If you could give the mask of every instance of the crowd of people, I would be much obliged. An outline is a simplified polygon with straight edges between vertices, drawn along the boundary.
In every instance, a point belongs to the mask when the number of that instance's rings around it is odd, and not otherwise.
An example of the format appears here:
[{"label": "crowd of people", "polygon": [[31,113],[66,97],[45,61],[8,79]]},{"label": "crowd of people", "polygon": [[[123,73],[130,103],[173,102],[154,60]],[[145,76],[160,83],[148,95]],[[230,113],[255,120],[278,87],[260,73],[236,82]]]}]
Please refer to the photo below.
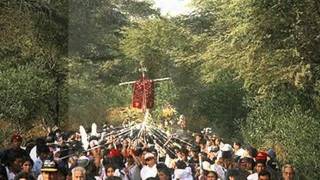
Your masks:
[{"label": "crowd of people", "polygon": [[10,147],[1,151],[0,180],[32,180],[37,179],[42,180],[53,179],[58,180],[62,179],[85,180],[83,179],[91,180],[95,179],[104,180],[120,179],[125,180],[150,180],[154,179],[165,180],[261,180],[291,180],[295,179],[295,169],[291,164],[286,164],[281,166],[277,163],[275,151],[271,149],[260,151],[251,146],[244,146],[239,142],[226,143],[218,136],[207,132],[195,133],[187,138],[188,143],[182,143],[178,141],[170,143],[170,148],[166,148],[169,144],[170,138],[161,144],[156,141],[152,141],[152,136],[148,138],[142,137],[136,138],[111,136],[102,141],[98,137],[94,136],[87,137],[89,141],[88,148],[83,148],[81,141],[81,134],[74,132],[64,132],[57,128],[55,128],[49,132],[47,136],[27,141],[19,134],[12,135]]}]

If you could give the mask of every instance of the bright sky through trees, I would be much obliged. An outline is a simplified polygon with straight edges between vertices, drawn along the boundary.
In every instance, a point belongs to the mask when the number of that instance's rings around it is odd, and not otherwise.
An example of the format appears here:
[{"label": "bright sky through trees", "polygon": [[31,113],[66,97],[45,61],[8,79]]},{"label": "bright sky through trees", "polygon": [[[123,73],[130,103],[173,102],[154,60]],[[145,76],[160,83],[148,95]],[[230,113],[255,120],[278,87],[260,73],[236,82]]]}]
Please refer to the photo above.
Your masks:
[{"label": "bright sky through trees", "polygon": [[153,0],[155,1],[155,5],[156,7],[161,9],[161,13],[164,15],[169,14],[170,16],[174,16],[176,15],[188,13],[190,11],[190,7],[188,7],[188,4],[192,1],[190,0]]}]

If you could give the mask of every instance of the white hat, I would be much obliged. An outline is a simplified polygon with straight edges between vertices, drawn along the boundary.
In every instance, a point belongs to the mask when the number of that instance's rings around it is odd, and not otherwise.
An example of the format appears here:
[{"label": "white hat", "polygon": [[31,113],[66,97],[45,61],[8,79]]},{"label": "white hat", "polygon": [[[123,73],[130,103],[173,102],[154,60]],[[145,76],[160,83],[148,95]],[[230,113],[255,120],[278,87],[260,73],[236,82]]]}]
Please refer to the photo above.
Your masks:
[{"label": "white hat", "polygon": [[153,158],[155,157],[154,154],[149,152],[150,153],[146,153],[144,156],[144,159]]}]

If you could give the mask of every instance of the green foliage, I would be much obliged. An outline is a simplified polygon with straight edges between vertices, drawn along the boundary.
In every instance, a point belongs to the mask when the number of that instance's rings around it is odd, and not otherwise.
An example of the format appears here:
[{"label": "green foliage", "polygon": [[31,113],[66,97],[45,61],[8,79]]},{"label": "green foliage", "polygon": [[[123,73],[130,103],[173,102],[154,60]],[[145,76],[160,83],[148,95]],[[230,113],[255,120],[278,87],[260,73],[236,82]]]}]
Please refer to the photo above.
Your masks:
[{"label": "green foliage", "polygon": [[192,0],[195,10],[190,14],[167,19],[159,16],[159,9],[152,9],[152,1],[120,0],[65,0],[48,1],[6,0],[0,2],[0,31],[1,35],[0,44],[0,118],[24,126],[33,120],[45,119],[51,123],[65,122],[75,126],[81,124],[88,126],[93,122],[105,122],[108,108],[129,106],[132,92],[131,87],[119,87],[117,83],[139,79],[138,65],[141,61],[147,66],[149,78],[172,77],[171,81],[158,83],[156,87],[156,106],[154,112],[156,118],[160,116],[162,107],[171,104],[175,106],[178,112],[186,115],[187,119],[195,124],[192,129],[199,130],[198,125],[207,123],[214,128],[217,133],[228,139],[240,135],[247,141],[259,147],[281,145],[285,155],[282,160],[292,162],[309,177],[315,179],[319,162],[318,158],[319,140],[320,82],[320,46],[320,4],[317,0],[294,1],[239,0],[235,1],[215,0]]},{"label": "green foliage", "polygon": [[319,141],[320,143],[319,135],[320,127],[319,116],[315,116],[311,113],[302,111],[300,107],[298,106],[291,107],[286,105],[281,102],[270,101],[259,105],[255,110],[251,112],[243,125],[242,130],[243,137],[247,142],[259,147],[266,147],[273,148],[279,145],[284,147],[285,152],[278,152],[280,157],[283,156],[281,163],[289,162],[295,164],[300,171],[310,179],[314,179],[319,176],[317,170],[319,167],[319,163],[316,157],[320,155],[318,151],[316,151],[320,146]]},{"label": "green foliage", "polygon": [[[60,42],[57,45],[58,37],[62,37],[65,32],[60,22],[55,21],[59,15],[52,12],[52,19],[48,14],[51,8],[37,2],[17,1],[11,1],[9,2],[1,2],[1,11],[0,15],[3,26],[0,31],[2,35],[0,50],[0,59],[1,63],[0,68],[1,90],[0,92],[2,101],[0,114],[3,119],[9,119],[18,123],[19,126],[26,126],[31,124],[30,120],[39,119],[43,118],[52,122],[58,119],[63,108],[59,103],[63,100],[60,95],[64,87],[63,83],[65,75],[64,65],[60,56],[63,52],[62,49],[66,43]],[[49,28],[46,32],[45,28]]]},{"label": "green foliage", "polygon": [[116,5],[111,2],[113,1],[100,0],[90,1],[80,1],[76,0],[74,1],[70,1],[69,28],[70,35],[69,36],[69,55],[74,56],[78,56],[87,59],[111,59],[120,55],[117,49],[117,45],[119,40],[119,27],[123,26],[126,22],[126,17],[118,10],[116,10]]},{"label": "green foliage", "polygon": [[222,135],[227,139],[235,138],[241,136],[240,132],[240,120],[246,119],[246,108],[244,103],[245,92],[242,86],[242,82],[234,78],[234,73],[227,71],[222,71],[214,74],[215,77],[213,82],[206,84],[200,92],[199,107],[198,113],[202,116],[209,120],[210,125],[215,133]]},{"label": "green foliage", "polygon": [[[206,64],[205,73],[210,73],[211,67],[232,67],[236,69],[245,82],[245,87],[263,97],[269,96],[280,87],[287,86],[287,90],[294,91],[307,88],[314,83],[315,74],[313,70],[316,60],[315,56],[319,56],[319,51],[316,47],[318,33],[315,31],[306,32],[302,27],[310,26],[314,29],[318,29],[319,25],[317,19],[319,19],[319,14],[315,13],[310,14],[310,8],[313,9],[315,1],[309,1],[306,3],[297,2],[287,3],[283,2],[251,1],[234,1],[234,2],[220,5],[220,12],[215,12],[222,15],[217,21],[227,23],[227,28],[224,33],[212,38],[212,42],[207,51],[202,57],[207,60]],[[315,18],[308,18],[311,16]],[[311,53],[305,53],[307,51]]]},{"label": "green foliage", "polygon": [[164,108],[170,104],[171,104],[175,103],[178,99],[178,95],[176,86],[174,86],[174,84],[171,80],[169,81],[164,81],[156,84],[155,93],[155,106],[152,115],[155,121],[158,121],[162,120],[161,118],[163,111]]},{"label": "green foliage", "polygon": [[129,18],[138,17],[148,17],[159,12],[152,9],[150,3],[131,0],[127,1],[121,0],[94,0],[90,1],[82,0],[71,0],[69,3],[69,47],[68,45],[69,55],[82,57],[82,58],[94,60],[110,60],[114,58],[119,57],[121,53],[118,48],[119,42],[121,39],[120,29],[125,25],[130,25]]},{"label": "green foliage", "polygon": [[[116,84],[112,84],[110,79],[104,80],[100,75],[111,69],[97,63],[93,63],[87,60],[72,58],[74,59],[68,59],[69,65],[68,88],[68,94],[69,98],[68,103],[69,108],[68,111],[69,121],[89,126],[93,122],[101,123],[106,121],[106,110],[111,107],[120,106],[125,106],[129,104],[130,98],[130,94],[131,90],[124,87],[120,87]],[[105,81],[109,84],[104,84]]]},{"label": "green foliage", "polygon": [[[225,1],[221,0],[215,1],[210,0],[202,1],[196,0],[192,2],[196,8],[195,14],[200,16],[205,12],[206,18],[212,19],[211,23],[207,23],[198,29],[193,26],[189,27],[208,45],[205,52],[200,56],[203,61],[201,71],[204,82],[214,82],[216,70],[223,71],[232,69],[238,77],[237,78],[243,80],[243,87],[246,91],[244,105],[250,109],[249,117],[242,124],[242,133],[244,138],[259,147],[264,146],[264,143],[277,142],[284,146],[288,153],[286,159],[294,163],[310,180],[315,178],[318,161],[314,159],[315,151],[318,147],[319,118],[313,115],[319,113],[319,62],[320,53],[319,46],[319,29],[320,7],[318,2],[313,0],[303,1]],[[197,30],[209,28],[199,35]],[[301,124],[302,131],[298,130]]]},{"label": "green foliage", "polygon": [[1,124],[0,133],[0,143],[1,141],[0,146],[2,148],[8,146],[7,142],[5,141],[8,141],[8,137],[11,137],[14,132],[14,130],[12,124],[9,123],[1,120],[2,126]]},{"label": "green foliage", "polygon": [[[146,18],[159,12],[152,9],[150,3],[144,2],[116,0],[108,1],[102,0],[88,1],[70,1],[69,31],[70,33],[69,37],[68,80],[68,95],[69,99],[68,104],[68,115],[69,121],[79,124],[88,125],[94,122],[101,123],[106,121],[106,114],[108,108],[120,106],[129,106],[130,100],[131,90],[125,87],[118,87],[118,83],[127,80],[136,80],[131,78],[137,72],[133,71],[134,64],[126,59],[120,49],[119,44],[122,39],[121,30],[124,26],[131,26],[130,18]],[[136,10],[137,5],[142,5]]]},{"label": "green foliage", "polygon": [[160,10],[151,8],[153,5],[153,1],[138,1],[130,0],[132,1],[124,0],[114,0],[115,3],[116,1],[119,8],[120,6],[121,11],[132,20],[145,19],[145,18],[154,17],[159,17],[160,15]]},{"label": "green foliage", "polygon": [[[171,21],[160,19],[151,19],[153,20],[143,21],[139,24],[125,30],[125,38],[122,42],[122,48],[127,57],[144,62],[151,71],[149,74],[153,77],[157,77],[170,75],[173,81],[171,91],[167,96],[162,98],[158,96],[157,99],[164,99],[167,101],[163,104],[158,104],[157,107],[161,108],[168,103],[176,105],[180,113],[184,113],[192,121],[198,118],[205,118],[214,125],[217,133],[220,133],[227,137],[233,137],[239,135],[236,133],[232,134],[228,133],[240,131],[235,122],[245,116],[245,111],[242,105],[242,99],[244,95],[242,88],[242,82],[234,79],[236,77],[229,71],[217,71],[207,76],[213,76],[216,78],[210,83],[201,80],[206,79],[200,76],[199,71],[200,60],[198,55],[203,51],[203,44],[198,42],[203,40],[201,35],[192,35],[189,30],[178,26],[182,20],[178,19]],[[156,90],[161,94],[167,91],[161,88]],[[191,127],[189,128],[199,129],[199,127]],[[160,113],[160,108],[155,111]]]},{"label": "green foliage", "polygon": [[154,77],[165,76],[172,74],[174,69],[174,64],[177,59],[175,59],[177,53],[181,53],[190,51],[192,47],[187,43],[191,41],[189,34],[169,21],[164,19],[153,19],[149,20],[140,22],[135,26],[124,29],[124,39],[121,43],[121,48],[127,57],[137,62],[143,62],[149,71],[150,77]]},{"label": "green foliage", "polygon": [[2,116],[6,118],[12,119],[16,119],[20,120],[19,124],[21,120],[33,119],[38,116],[43,117],[50,118],[44,114],[41,113],[48,113],[50,110],[50,95],[52,95],[54,88],[54,84],[52,80],[51,81],[43,78],[42,76],[46,74],[31,66],[19,66],[18,69],[11,68],[4,71],[0,73],[0,81],[1,93],[0,98],[2,99],[1,108]]},{"label": "green foliage", "polygon": [[[197,93],[199,87],[195,88],[197,84],[199,84],[197,73],[197,54],[198,48],[194,46],[196,41],[186,29],[176,26],[175,23],[165,19],[150,19],[152,20],[142,21],[135,26],[125,29],[124,34],[124,39],[121,43],[121,48],[125,54],[129,59],[133,59],[136,63],[143,62],[148,69],[148,75],[152,78],[171,77],[173,82],[170,85],[173,91],[170,96],[165,99],[169,101],[168,103],[176,105],[184,111],[192,114],[192,112],[185,107],[192,107],[195,100],[194,98]],[[193,65],[194,69],[189,68]],[[160,87],[160,93],[163,93]],[[172,100],[176,100],[176,102],[170,101]]]}]

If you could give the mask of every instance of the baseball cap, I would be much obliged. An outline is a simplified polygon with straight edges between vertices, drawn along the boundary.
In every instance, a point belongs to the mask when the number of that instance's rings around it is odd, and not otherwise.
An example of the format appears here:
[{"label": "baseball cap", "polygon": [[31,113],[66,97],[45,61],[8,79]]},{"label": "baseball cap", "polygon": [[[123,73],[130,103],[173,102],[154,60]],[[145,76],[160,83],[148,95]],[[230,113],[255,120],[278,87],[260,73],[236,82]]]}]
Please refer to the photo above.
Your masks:
[{"label": "baseball cap", "polygon": [[269,155],[265,152],[262,151],[258,152],[257,156],[254,158],[257,160],[261,160],[266,161],[268,156]]}]

